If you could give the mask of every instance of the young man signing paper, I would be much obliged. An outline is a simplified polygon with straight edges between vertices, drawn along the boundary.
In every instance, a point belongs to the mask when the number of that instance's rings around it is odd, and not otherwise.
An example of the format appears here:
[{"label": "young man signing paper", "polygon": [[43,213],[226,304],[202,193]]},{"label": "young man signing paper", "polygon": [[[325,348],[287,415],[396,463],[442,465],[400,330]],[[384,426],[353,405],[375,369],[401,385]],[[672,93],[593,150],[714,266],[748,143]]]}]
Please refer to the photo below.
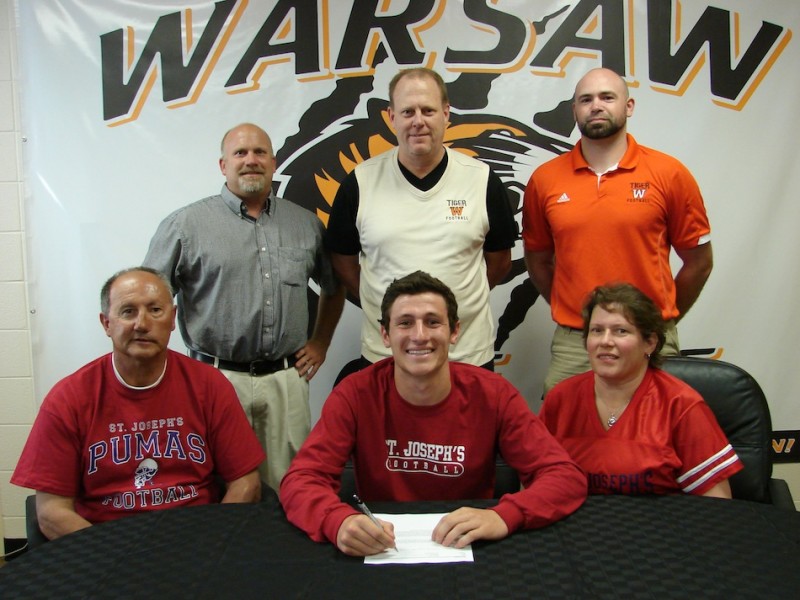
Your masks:
[{"label": "young man signing paper", "polygon": [[448,360],[449,346],[457,342],[459,330],[456,301],[450,289],[437,279],[419,271],[394,281],[387,289],[381,308],[381,335],[392,356],[344,379],[326,400],[321,416],[281,483],[280,498],[289,520],[316,541],[330,541],[346,554],[357,556],[377,554],[395,546],[393,525],[386,521],[374,521],[337,497],[345,462],[352,457],[359,494],[365,502],[380,501],[453,500],[493,497],[495,459],[498,453],[518,472],[522,487],[519,492],[502,496],[496,506],[486,509],[462,507],[444,516],[431,533],[433,541],[448,546],[462,547],[481,539],[499,540],[518,529],[543,527],[575,511],[586,498],[586,477],[531,411],[518,391],[500,376],[481,368]]}]

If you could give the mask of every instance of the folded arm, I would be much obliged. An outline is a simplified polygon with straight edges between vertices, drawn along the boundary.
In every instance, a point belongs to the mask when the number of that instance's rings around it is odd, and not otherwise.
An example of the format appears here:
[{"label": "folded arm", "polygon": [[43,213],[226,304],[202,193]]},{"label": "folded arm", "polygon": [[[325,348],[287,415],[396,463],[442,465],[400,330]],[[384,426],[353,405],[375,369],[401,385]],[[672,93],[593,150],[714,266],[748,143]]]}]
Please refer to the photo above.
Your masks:
[{"label": "folded arm", "polygon": [[259,474],[257,470],[254,470],[239,478],[226,483],[226,492],[220,503],[253,503],[258,502],[261,498],[261,483]]},{"label": "folded arm", "polygon": [[58,538],[78,530],[89,527],[91,523],[82,517],[76,512],[74,498],[36,491],[36,508],[39,527],[44,535],[51,540]]}]

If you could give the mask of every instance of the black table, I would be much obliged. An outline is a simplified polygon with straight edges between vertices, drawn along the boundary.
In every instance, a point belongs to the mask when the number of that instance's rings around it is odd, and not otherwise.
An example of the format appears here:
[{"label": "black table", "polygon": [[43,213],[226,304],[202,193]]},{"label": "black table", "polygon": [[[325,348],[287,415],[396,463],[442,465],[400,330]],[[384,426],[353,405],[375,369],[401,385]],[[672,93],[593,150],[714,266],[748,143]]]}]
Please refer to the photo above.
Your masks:
[{"label": "black table", "polygon": [[[593,496],[573,516],[545,529],[517,533],[499,542],[473,544],[475,563],[420,565],[363,565],[363,560],[344,556],[330,544],[316,544],[288,523],[274,498],[259,505],[226,505],[167,510],[99,525],[46,544],[0,568],[0,597],[4,600],[15,598],[314,598],[450,599],[487,598],[796,598],[800,590],[800,514],[755,503],[680,496],[649,497]],[[378,512],[445,512],[453,503],[374,504]]]}]

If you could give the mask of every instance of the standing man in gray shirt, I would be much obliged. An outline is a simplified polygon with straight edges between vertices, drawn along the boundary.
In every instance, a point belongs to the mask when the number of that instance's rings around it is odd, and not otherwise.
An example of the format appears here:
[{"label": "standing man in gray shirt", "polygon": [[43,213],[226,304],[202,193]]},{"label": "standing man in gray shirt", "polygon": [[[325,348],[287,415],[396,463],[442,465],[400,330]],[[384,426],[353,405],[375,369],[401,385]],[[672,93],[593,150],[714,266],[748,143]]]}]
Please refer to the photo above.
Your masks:
[{"label": "standing man in gray shirt", "polygon": [[[276,161],[269,135],[254,124],[242,123],[223,135],[219,164],[226,181],[220,193],[177,210],[163,220],[152,239],[144,264],[167,274],[176,292],[179,328],[192,357],[219,368],[233,384],[253,428],[268,456],[260,468],[261,478],[277,490],[288,465],[310,431],[309,382],[324,361],[343,307],[344,289],[337,281],[322,245],[323,225],[314,214],[271,193]],[[314,331],[308,339],[308,308],[307,286],[311,277],[321,286]]]}]

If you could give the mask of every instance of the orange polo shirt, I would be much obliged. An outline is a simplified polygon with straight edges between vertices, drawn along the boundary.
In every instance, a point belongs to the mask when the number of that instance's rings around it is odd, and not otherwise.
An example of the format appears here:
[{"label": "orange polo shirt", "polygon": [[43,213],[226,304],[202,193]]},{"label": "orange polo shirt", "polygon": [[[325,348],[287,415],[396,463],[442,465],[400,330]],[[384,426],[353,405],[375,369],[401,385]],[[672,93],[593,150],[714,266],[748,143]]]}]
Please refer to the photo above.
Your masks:
[{"label": "orange polo shirt", "polygon": [[639,288],[659,306],[665,320],[678,317],[674,279],[669,265],[670,248],[687,249],[710,241],[710,228],[701,193],[695,179],[684,165],[671,156],[637,144],[632,136],[627,135],[628,148],[617,168],[599,176],[592,171],[582,155],[580,141],[571,151],[543,164],[532,175],[525,190],[523,212],[523,239],[526,252],[553,251],[555,256],[555,270],[551,296],[551,316],[559,324],[575,328],[582,328],[581,310],[587,296],[596,286],[614,282],[628,282]]}]

